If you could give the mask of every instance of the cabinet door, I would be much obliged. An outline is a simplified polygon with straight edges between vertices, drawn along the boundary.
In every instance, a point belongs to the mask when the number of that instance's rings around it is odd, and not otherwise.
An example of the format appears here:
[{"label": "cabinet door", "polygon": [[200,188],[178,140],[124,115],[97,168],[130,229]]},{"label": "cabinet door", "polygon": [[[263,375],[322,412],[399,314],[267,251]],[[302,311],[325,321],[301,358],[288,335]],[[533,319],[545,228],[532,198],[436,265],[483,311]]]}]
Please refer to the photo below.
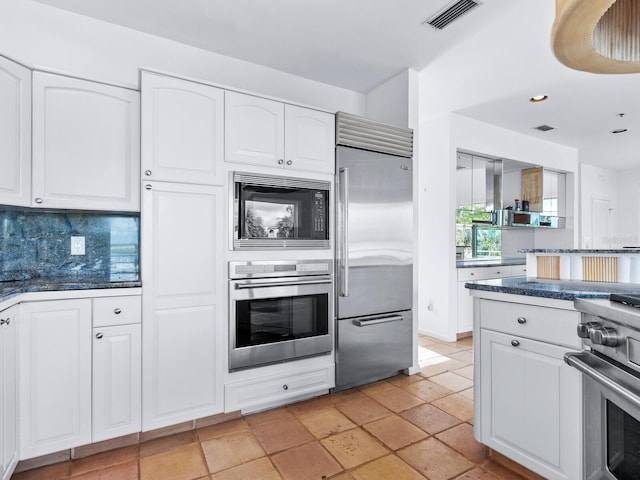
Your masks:
[{"label": "cabinet door", "polygon": [[284,104],[270,100],[228,91],[225,94],[225,161],[276,167],[284,167]]},{"label": "cabinet door", "polygon": [[140,324],[96,328],[93,331],[93,352],[92,441],[96,442],[141,431],[141,328]]},{"label": "cabinet door", "polygon": [[21,460],[60,451],[91,442],[91,299],[26,303],[22,305],[19,333],[19,358],[20,450]]},{"label": "cabinet door", "polygon": [[139,171],[140,161],[139,134],[140,122],[139,93],[132,90],[56,75],[39,72],[33,73],[33,189],[34,205],[46,208],[76,208],[101,210],[139,211]]},{"label": "cabinet door", "polygon": [[0,56],[0,123],[0,177],[0,204],[26,206],[30,205],[31,189],[31,71],[26,68]]},{"label": "cabinet door", "polygon": [[481,329],[480,398],[482,442],[490,447],[548,479],[570,479],[581,478],[581,387],[580,374],[564,363],[563,358],[566,348],[483,329]]},{"label": "cabinet door", "polygon": [[333,174],[335,170],[335,117],[331,114],[310,109],[285,104],[285,164],[287,168]]},{"label": "cabinet door", "polygon": [[9,478],[17,463],[17,359],[16,355],[18,306],[0,312],[0,369],[0,462],[0,478]]},{"label": "cabinet door", "polygon": [[143,196],[142,225],[143,327],[143,431],[223,412],[223,330],[225,295],[223,291],[222,236],[223,188],[149,182],[145,187]]},{"label": "cabinet door", "polygon": [[141,106],[142,165],[143,179],[202,184],[223,184],[224,180],[221,167],[224,153],[224,91],[214,87],[180,79],[142,71]]}]

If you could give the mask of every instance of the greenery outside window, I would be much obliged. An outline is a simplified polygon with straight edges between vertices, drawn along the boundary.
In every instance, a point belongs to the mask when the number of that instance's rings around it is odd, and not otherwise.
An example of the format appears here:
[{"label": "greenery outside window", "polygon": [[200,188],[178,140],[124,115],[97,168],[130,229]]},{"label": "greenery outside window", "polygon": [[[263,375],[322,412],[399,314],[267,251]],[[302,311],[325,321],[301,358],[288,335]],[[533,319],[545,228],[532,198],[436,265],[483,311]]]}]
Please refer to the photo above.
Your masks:
[{"label": "greenery outside window", "polygon": [[497,257],[501,256],[501,230],[490,224],[492,212],[486,210],[486,204],[469,205],[459,206],[456,211],[456,246],[464,247],[464,258],[491,257]]}]

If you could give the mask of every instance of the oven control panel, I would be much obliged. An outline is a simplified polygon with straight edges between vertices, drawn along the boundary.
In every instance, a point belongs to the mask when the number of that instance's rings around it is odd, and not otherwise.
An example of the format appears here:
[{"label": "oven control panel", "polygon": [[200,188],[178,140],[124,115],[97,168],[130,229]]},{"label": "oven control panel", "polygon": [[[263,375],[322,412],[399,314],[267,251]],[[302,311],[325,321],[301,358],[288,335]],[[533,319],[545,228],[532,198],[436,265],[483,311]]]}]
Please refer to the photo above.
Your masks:
[{"label": "oven control panel", "polygon": [[312,275],[324,275],[331,274],[333,269],[333,264],[332,260],[326,259],[327,260],[262,261],[229,262],[229,278],[233,279],[273,277]]}]

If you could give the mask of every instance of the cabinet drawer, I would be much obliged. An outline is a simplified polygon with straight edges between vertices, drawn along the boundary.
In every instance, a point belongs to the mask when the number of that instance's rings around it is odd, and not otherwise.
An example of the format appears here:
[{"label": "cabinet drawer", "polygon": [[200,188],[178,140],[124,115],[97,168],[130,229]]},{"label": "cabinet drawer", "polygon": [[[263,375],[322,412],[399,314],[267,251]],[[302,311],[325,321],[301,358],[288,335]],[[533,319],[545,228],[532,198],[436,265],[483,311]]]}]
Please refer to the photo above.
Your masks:
[{"label": "cabinet drawer", "polygon": [[457,269],[458,281],[463,282],[496,278],[508,277],[512,275],[512,271],[510,270],[510,266],[494,266],[492,267],[462,268]]},{"label": "cabinet drawer", "polygon": [[525,265],[513,265],[509,267],[510,271],[510,275],[516,277],[523,276],[527,276],[527,266]]},{"label": "cabinet drawer", "polygon": [[331,365],[323,368],[294,372],[279,376],[271,376],[263,380],[252,380],[228,384],[225,387],[225,411],[241,410],[245,412],[259,410],[279,404],[284,404],[303,396],[330,389],[334,387],[334,367]]},{"label": "cabinet drawer", "polygon": [[129,324],[141,323],[141,296],[121,296],[119,297],[106,297],[93,299],[93,327],[100,327]]},{"label": "cabinet drawer", "polygon": [[482,328],[556,344],[566,345],[572,348],[580,348],[580,343],[576,331],[576,327],[580,320],[580,313],[576,311],[564,310],[555,308],[481,299],[480,304],[480,320]]}]

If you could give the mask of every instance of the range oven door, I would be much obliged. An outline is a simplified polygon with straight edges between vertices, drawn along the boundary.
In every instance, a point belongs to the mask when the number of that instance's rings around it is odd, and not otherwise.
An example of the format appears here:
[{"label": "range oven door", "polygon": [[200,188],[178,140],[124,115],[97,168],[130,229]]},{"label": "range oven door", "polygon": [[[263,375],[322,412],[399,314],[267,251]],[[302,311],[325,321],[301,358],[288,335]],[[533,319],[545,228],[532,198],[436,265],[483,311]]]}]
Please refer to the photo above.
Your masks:
[{"label": "range oven door", "polygon": [[333,348],[333,284],[331,275],[320,275],[300,277],[230,280],[230,328],[229,371],[290,360],[316,355],[330,353]]},{"label": "range oven door", "polygon": [[585,350],[579,353],[570,353],[565,355],[566,362],[583,373],[584,430],[584,441],[585,449],[584,456],[585,476],[587,480],[605,479],[628,480],[640,478],[640,379],[636,374],[622,369],[612,362]]}]

